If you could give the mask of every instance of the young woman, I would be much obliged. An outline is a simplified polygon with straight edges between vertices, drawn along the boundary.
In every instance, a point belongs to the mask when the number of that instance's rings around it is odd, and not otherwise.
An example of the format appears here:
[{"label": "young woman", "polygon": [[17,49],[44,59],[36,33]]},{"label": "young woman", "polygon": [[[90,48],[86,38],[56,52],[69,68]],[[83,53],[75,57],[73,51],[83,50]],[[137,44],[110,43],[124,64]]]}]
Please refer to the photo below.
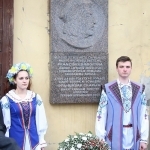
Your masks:
[{"label": "young woman", "polygon": [[14,65],[13,65],[9,71],[8,72],[6,77],[7,77],[9,85],[5,92],[7,92],[5,96],[1,98],[1,103],[4,120],[7,129],[6,136],[10,137],[16,140],[16,141],[21,149],[22,150],[44,150],[44,149],[47,145],[44,139],[44,136],[46,132],[47,128],[47,122],[44,107],[43,102],[39,94],[37,94],[30,90],[31,82],[31,78],[33,73],[32,69],[29,64],[23,63],[19,63]]}]

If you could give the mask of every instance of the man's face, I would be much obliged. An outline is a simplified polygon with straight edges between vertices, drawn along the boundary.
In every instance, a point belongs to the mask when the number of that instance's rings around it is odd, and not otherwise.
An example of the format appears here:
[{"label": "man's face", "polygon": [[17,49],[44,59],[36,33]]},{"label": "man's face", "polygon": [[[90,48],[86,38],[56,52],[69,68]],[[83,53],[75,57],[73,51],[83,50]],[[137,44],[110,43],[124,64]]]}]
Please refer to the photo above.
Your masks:
[{"label": "man's face", "polygon": [[129,61],[125,61],[127,62],[120,62],[118,63],[118,67],[116,69],[120,78],[124,79],[128,78],[130,74],[132,69],[131,62]]}]

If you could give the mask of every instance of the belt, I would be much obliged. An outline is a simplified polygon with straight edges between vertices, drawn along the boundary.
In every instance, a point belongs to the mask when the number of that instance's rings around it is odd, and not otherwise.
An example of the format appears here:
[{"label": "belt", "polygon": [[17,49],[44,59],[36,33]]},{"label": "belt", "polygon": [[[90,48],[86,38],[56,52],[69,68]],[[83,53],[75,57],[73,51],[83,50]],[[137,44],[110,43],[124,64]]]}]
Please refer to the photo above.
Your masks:
[{"label": "belt", "polygon": [[129,125],[123,125],[123,127],[128,128],[132,127],[132,124],[127,124]]}]

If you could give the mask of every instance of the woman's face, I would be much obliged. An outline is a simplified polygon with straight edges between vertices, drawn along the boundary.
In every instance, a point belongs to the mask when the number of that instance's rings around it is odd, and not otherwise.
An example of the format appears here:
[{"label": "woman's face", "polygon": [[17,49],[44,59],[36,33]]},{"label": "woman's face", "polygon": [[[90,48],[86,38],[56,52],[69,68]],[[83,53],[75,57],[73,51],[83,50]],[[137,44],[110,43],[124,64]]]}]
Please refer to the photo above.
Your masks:
[{"label": "woman's face", "polygon": [[15,80],[14,81],[16,85],[16,89],[24,90],[27,89],[27,88],[29,84],[29,76],[27,71],[20,71],[17,75]]}]

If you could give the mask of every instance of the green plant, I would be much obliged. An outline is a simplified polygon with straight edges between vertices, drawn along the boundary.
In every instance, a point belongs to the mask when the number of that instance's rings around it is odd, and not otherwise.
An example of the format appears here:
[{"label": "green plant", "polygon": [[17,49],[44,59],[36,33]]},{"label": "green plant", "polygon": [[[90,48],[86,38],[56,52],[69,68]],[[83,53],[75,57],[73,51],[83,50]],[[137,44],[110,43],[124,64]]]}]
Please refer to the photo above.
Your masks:
[{"label": "green plant", "polygon": [[76,135],[69,135],[67,139],[66,138],[63,142],[59,143],[59,146],[58,150],[110,150],[110,148],[106,142],[99,141],[98,137],[96,137],[96,136],[92,134],[93,133],[89,131],[87,134],[80,133],[76,133]]}]

